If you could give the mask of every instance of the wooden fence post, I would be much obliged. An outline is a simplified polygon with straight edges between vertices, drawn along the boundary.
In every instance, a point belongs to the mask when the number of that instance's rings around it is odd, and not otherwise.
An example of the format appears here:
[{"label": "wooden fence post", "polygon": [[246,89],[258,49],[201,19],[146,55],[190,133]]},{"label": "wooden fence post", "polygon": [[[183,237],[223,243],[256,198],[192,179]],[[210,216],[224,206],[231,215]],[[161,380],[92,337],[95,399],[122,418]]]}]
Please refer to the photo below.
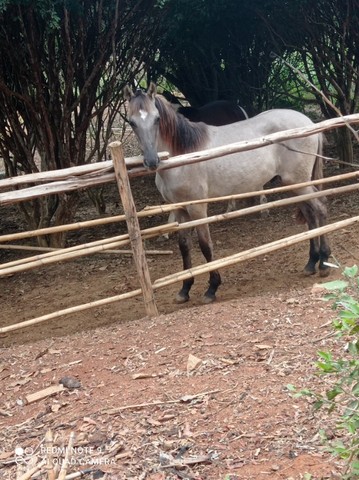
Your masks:
[{"label": "wooden fence post", "polygon": [[140,231],[140,227],[130,185],[124,156],[121,142],[115,141],[109,145],[111,151],[117,184],[124,209],[126,218],[127,227],[133,253],[133,258],[136,266],[145,305],[146,314],[151,317],[158,316],[158,312],[154,297],[154,293],[153,289]]}]

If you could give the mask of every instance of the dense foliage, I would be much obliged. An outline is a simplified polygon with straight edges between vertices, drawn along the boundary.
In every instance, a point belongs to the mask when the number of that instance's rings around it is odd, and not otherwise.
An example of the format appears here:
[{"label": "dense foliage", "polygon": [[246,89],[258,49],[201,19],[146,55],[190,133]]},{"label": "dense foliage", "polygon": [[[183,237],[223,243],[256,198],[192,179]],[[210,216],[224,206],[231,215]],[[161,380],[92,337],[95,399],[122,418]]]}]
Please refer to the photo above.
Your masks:
[{"label": "dense foliage", "polygon": [[346,279],[329,282],[322,285],[331,292],[326,296],[326,300],[333,302],[333,308],[339,313],[333,324],[335,329],[338,333],[338,337],[343,343],[343,358],[339,358],[329,351],[318,352],[319,358],[317,365],[318,372],[322,375],[327,377],[331,384],[324,394],[305,389],[298,392],[292,384],[287,386],[295,397],[307,396],[314,400],[313,404],[316,409],[325,408],[335,420],[336,428],[332,439],[328,439],[324,425],[320,433],[328,451],[345,461],[342,480],[359,480],[359,339],[359,284],[358,267],[356,266],[345,268],[343,274]]},{"label": "dense foliage", "polygon": [[[40,169],[58,169],[82,164],[103,157],[114,116],[123,100],[121,90],[125,83],[132,80],[149,54],[154,43],[149,41],[152,35],[156,35],[157,22],[145,12],[151,7],[155,13],[154,1],[148,0],[129,1],[99,0],[89,2],[85,0],[9,0],[0,2],[0,106],[2,114],[0,118],[0,154],[4,159],[8,175],[35,172]],[[77,194],[52,197],[35,201],[23,207],[31,227],[47,226],[53,218],[57,225],[69,220],[75,211]],[[61,239],[55,237],[55,243],[62,243]],[[35,152],[39,159],[35,163]],[[137,34],[140,27],[142,35]]]},{"label": "dense foliage", "polygon": [[149,67],[152,77],[163,76],[179,89],[195,105],[201,105],[209,101],[220,98],[240,101],[249,110],[262,110],[267,93],[264,91],[273,60],[270,55],[273,45],[270,37],[263,27],[263,22],[257,10],[259,0],[226,0],[222,3],[215,0],[167,0],[166,4],[168,9],[168,17],[156,59]]},{"label": "dense foliage", "polygon": [[[268,0],[273,12],[266,21],[273,38],[282,49],[283,45],[290,51],[297,52],[301,60],[302,70],[310,81],[316,85],[329,102],[324,102],[321,94],[313,90],[317,103],[321,108],[324,117],[329,118],[337,116],[339,112],[344,115],[357,112],[359,105],[359,0],[319,0],[315,2],[308,0],[288,0],[285,4],[280,0]],[[338,141],[339,145],[339,157],[349,162],[353,161],[352,138],[349,129],[340,129]]]},{"label": "dense foliage", "polygon": [[[156,58],[148,67],[153,77],[162,76],[171,82],[194,104],[201,104],[217,98],[237,99],[251,110],[258,111],[275,106],[283,106],[288,103],[315,97],[325,117],[337,116],[337,108],[344,114],[354,113],[358,108],[359,78],[358,72],[359,54],[359,0],[286,0],[225,0],[221,3],[214,0],[162,0],[162,4],[167,6],[169,13]],[[282,56],[301,69],[311,83],[317,86],[336,108],[323,101],[323,97],[310,87],[309,83],[303,83],[295,72],[279,61]]]},{"label": "dense foliage", "polygon": [[[0,155],[5,161],[7,175],[35,172],[39,169],[59,169],[103,158],[113,122],[122,101],[122,88],[125,83],[141,80],[145,71],[148,80],[153,80],[170,89],[177,88],[195,107],[216,99],[236,100],[251,114],[275,107],[292,107],[300,110],[308,101],[319,105],[325,117],[356,112],[359,99],[359,0],[222,0],[92,0],[0,0]],[[21,205],[31,228],[70,221],[76,209],[77,194],[50,197]],[[353,157],[351,132],[344,128],[339,130],[339,158],[351,162]],[[303,72],[308,81],[303,80],[293,66]],[[310,83],[316,86],[329,101],[311,87]],[[55,244],[64,240],[54,238]]]}]

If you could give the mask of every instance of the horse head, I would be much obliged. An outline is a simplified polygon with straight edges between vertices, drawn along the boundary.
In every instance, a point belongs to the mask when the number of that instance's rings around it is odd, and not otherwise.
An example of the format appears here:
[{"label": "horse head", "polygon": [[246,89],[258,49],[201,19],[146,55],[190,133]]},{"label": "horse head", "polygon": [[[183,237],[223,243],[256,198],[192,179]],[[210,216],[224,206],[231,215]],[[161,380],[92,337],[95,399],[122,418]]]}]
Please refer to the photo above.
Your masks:
[{"label": "horse head", "polygon": [[144,156],[144,166],[152,170],[156,169],[159,163],[159,159],[157,151],[158,138],[159,134],[159,126],[160,116],[157,108],[155,104],[156,90],[156,85],[151,82],[146,94],[141,90],[136,90],[135,94],[127,84],[124,90],[124,97],[128,102],[128,120],[138,140]]}]

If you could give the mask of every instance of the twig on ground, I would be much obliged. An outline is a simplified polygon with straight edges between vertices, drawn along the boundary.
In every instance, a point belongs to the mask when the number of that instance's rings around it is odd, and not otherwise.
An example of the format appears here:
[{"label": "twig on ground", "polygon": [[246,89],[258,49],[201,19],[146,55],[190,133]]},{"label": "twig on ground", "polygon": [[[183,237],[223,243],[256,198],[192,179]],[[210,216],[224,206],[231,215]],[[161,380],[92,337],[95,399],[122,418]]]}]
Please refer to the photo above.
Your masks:
[{"label": "twig on ground", "polygon": [[186,403],[194,399],[204,396],[220,392],[217,388],[216,390],[208,391],[193,395],[184,396],[180,398],[175,400],[161,401],[156,401],[147,403],[137,404],[128,405],[112,409],[101,411],[102,414],[114,415],[121,412],[125,410],[131,409],[142,408],[160,405],[173,404],[182,403]]}]

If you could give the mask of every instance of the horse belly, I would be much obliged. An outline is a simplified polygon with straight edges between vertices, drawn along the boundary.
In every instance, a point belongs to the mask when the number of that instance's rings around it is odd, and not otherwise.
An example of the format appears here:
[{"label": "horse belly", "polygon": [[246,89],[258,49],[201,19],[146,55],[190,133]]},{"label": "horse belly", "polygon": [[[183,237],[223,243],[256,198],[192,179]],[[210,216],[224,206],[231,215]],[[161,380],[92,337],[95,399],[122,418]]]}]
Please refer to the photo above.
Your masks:
[{"label": "horse belly", "polygon": [[217,165],[214,163],[208,163],[208,174],[207,172],[208,181],[209,197],[213,197],[254,191],[262,189],[264,184],[271,180],[277,174],[276,161],[273,152],[273,146],[269,146],[260,150],[266,150],[266,153],[258,150],[240,153],[227,156],[221,158]]}]

